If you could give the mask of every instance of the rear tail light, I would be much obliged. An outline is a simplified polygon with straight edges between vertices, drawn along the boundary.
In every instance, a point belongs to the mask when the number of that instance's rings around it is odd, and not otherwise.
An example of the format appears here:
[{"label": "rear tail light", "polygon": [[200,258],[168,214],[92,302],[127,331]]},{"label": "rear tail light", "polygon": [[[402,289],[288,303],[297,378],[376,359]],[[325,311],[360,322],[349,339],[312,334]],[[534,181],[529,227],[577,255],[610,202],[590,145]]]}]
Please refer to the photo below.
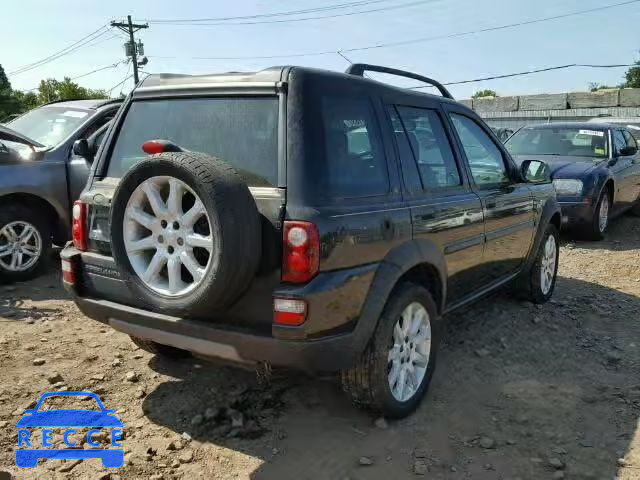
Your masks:
[{"label": "rear tail light", "polygon": [[282,282],[301,283],[309,281],[317,273],[319,266],[319,235],[316,227],[313,223],[298,221],[285,221],[283,235],[283,255],[282,278]]},{"label": "rear tail light", "polygon": [[63,282],[72,285],[76,285],[76,277],[75,272],[74,265],[72,261],[67,259],[62,259],[62,264]]},{"label": "rear tail light", "polygon": [[298,326],[305,322],[307,311],[307,303],[303,300],[299,300],[280,298],[274,298],[274,324],[289,326]]},{"label": "rear tail light", "polygon": [[81,251],[87,251],[87,204],[77,200],[74,204],[72,212],[72,236],[74,247]]},{"label": "rear tail light", "polygon": [[142,144],[142,149],[146,154],[152,155],[167,152],[180,152],[184,150],[177,145],[173,143],[168,140],[158,139],[153,140],[148,140]]}]

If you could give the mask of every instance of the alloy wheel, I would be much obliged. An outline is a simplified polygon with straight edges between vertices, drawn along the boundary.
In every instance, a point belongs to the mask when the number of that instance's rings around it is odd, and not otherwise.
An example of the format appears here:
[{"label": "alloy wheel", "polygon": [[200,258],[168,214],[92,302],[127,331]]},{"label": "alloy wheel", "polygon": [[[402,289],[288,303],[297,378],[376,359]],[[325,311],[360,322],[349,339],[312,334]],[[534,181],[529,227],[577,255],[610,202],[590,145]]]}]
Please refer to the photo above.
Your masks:
[{"label": "alloy wheel", "polygon": [[15,272],[22,272],[28,270],[36,264],[42,254],[42,239],[40,233],[35,226],[28,222],[24,221],[14,221],[5,225],[0,231],[0,264],[5,270]]},{"label": "alloy wheel", "polygon": [[123,229],[126,253],[133,269],[143,283],[153,291],[168,296],[182,296],[192,291],[202,282],[213,261],[214,238],[211,221],[203,203],[196,193],[185,183],[177,178],[166,176],[150,177],[141,183],[133,192],[126,206]]},{"label": "alloy wheel", "polygon": [[419,390],[425,377],[431,352],[432,329],[429,315],[424,306],[417,302],[413,302],[406,307],[395,324],[392,337],[393,343],[388,353],[388,384],[394,398],[402,403],[411,399]]},{"label": "alloy wheel", "polygon": [[598,214],[598,220],[599,230],[602,234],[605,231],[608,225],[609,207],[609,198],[606,194],[602,197]]},{"label": "alloy wheel", "polygon": [[553,235],[549,235],[545,243],[541,260],[540,279],[541,290],[544,295],[548,294],[552,287],[556,269],[557,257],[557,246],[555,237]]}]

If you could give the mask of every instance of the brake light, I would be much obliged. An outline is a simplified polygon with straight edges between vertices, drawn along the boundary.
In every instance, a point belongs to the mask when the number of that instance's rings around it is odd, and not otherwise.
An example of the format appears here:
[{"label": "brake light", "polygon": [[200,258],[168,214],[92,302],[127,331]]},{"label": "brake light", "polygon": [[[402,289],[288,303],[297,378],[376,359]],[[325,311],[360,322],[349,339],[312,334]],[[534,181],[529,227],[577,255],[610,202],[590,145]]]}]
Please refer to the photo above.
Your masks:
[{"label": "brake light", "polygon": [[283,254],[282,277],[282,282],[301,283],[309,281],[317,273],[319,266],[319,235],[316,227],[313,223],[298,221],[285,221],[283,233]]},{"label": "brake light", "polygon": [[148,140],[142,144],[142,150],[146,153],[150,155],[157,154],[165,152],[180,152],[184,150],[177,145],[168,140],[156,139],[154,140]]},{"label": "brake light", "polygon": [[273,322],[278,325],[295,326],[301,325],[306,320],[307,306],[305,300],[299,300],[280,298],[274,298],[274,317]]},{"label": "brake light", "polygon": [[86,229],[87,217],[87,204],[80,201],[76,201],[73,206],[72,215],[72,236],[74,247],[81,251],[87,251],[87,233]]}]

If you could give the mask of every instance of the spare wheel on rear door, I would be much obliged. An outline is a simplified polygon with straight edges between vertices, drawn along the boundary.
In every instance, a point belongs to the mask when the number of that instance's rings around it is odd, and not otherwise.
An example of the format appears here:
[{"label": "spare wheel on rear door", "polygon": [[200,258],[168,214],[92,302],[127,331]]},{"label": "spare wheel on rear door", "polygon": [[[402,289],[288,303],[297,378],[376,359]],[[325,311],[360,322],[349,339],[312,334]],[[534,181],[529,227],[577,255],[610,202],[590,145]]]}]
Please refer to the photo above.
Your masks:
[{"label": "spare wheel on rear door", "polygon": [[189,152],[173,152],[155,155],[138,163],[125,174],[114,194],[111,211],[111,238],[113,255],[125,280],[141,302],[157,311],[177,315],[204,316],[229,305],[248,287],[256,271],[261,253],[261,223],[255,202],[247,186],[231,166],[216,158],[204,154]]}]

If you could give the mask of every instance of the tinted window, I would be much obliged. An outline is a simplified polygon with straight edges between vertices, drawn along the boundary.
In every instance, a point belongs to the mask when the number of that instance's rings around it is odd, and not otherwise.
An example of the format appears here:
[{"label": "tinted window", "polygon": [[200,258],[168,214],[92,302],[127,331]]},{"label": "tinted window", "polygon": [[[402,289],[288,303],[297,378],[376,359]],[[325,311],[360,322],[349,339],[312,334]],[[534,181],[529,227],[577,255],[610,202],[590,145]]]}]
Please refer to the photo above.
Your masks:
[{"label": "tinted window", "polygon": [[435,110],[399,106],[398,112],[406,131],[410,146],[416,160],[421,178],[425,188],[434,188],[455,186],[461,183],[460,177],[456,162],[440,118]]},{"label": "tinted window", "polygon": [[509,179],[502,154],[500,150],[489,136],[475,121],[462,115],[455,114],[451,114],[452,122],[459,137],[466,155],[474,181],[479,185],[487,185],[508,182]]},{"label": "tinted window", "polygon": [[606,132],[602,130],[571,127],[546,127],[542,128],[533,126],[524,128],[515,133],[505,144],[508,151],[513,155],[552,155],[603,158],[607,157],[608,153]]},{"label": "tinted window", "polygon": [[614,151],[616,154],[626,147],[626,141],[623,135],[621,130],[613,130],[612,133],[613,135]]},{"label": "tinted window", "polygon": [[392,124],[396,141],[405,186],[411,192],[421,192],[424,188],[420,177],[412,150],[403,125],[397,112],[395,107],[389,107],[388,109]]},{"label": "tinted window", "polygon": [[248,184],[254,186],[277,186],[277,149],[278,99],[274,97],[234,98],[214,98],[151,100],[133,102],[120,129],[108,167],[107,176],[119,178],[137,162],[147,157],[140,147],[147,139],[167,139],[188,150],[205,153],[217,157],[233,166]]},{"label": "tinted window", "polygon": [[386,161],[380,141],[379,133],[371,103],[364,99],[325,97],[322,102],[322,111],[325,141],[326,175],[327,187],[333,195],[343,197],[362,196],[388,193],[389,185]]},{"label": "tinted window", "polygon": [[627,148],[628,147],[633,148],[637,150],[637,145],[636,141],[630,132],[625,130],[624,132],[623,130],[623,134],[625,138]]}]

